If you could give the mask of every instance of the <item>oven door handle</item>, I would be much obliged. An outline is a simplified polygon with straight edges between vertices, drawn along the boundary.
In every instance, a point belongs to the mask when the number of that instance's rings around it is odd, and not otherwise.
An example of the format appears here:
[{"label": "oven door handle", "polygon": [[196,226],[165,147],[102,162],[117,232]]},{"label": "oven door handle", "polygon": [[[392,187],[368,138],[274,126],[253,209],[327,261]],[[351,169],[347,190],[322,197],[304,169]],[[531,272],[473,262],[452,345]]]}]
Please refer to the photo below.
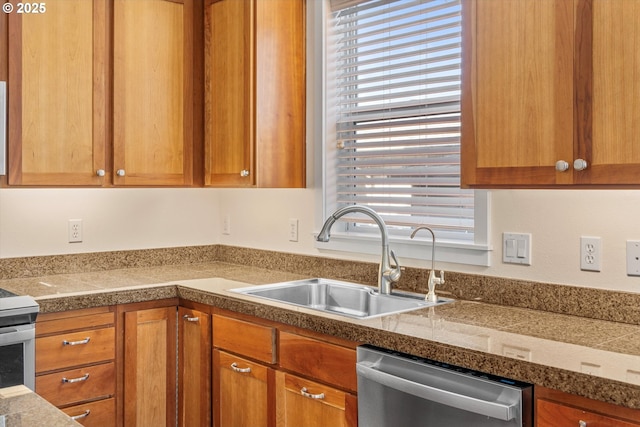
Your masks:
[{"label": "oven door handle", "polygon": [[448,406],[505,421],[511,420],[516,417],[517,403],[511,405],[498,403],[460,394],[419,383],[378,370],[362,363],[357,363],[357,374],[362,377],[380,384],[421,398]]},{"label": "oven door handle", "polygon": [[35,339],[35,329],[31,328],[22,330],[14,328],[7,328],[7,329],[0,331],[0,346],[4,346],[24,342]]}]

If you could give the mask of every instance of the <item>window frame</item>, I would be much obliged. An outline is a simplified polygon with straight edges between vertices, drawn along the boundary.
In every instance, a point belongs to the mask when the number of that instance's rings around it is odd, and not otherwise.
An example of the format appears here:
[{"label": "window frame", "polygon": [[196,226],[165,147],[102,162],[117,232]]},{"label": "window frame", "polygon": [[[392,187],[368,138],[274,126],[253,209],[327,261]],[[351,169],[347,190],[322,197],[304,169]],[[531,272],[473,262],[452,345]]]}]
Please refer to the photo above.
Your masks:
[{"label": "window frame", "polygon": [[[336,210],[335,200],[329,199],[330,193],[335,186],[335,177],[329,169],[333,166],[335,159],[330,157],[332,151],[326,148],[335,144],[335,136],[330,130],[335,122],[333,114],[327,107],[327,101],[333,90],[329,84],[330,73],[327,62],[329,45],[328,38],[331,13],[328,0],[307,2],[308,84],[308,124],[309,136],[314,146],[314,179],[317,184],[315,188],[315,235],[319,232],[326,218]],[[486,190],[474,190],[474,243],[436,240],[436,261],[479,266],[489,266],[491,248],[490,239],[490,192]],[[371,255],[380,254],[380,237],[378,233],[359,233],[346,231],[347,225],[339,220],[333,225],[330,242],[315,242],[315,248],[321,252],[340,252]],[[420,233],[413,239],[393,235],[389,236],[390,245],[399,258],[422,260],[431,253],[432,243],[430,233]]]}]

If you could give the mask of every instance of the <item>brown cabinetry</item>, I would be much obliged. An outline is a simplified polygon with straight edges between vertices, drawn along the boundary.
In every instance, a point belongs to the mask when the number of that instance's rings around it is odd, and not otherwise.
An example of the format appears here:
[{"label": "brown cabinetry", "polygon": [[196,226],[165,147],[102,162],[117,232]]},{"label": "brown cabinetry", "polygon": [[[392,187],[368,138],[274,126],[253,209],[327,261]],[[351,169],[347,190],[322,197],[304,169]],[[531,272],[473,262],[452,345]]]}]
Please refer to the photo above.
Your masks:
[{"label": "brown cabinetry", "polygon": [[172,186],[202,184],[202,158],[202,97],[202,3],[194,0],[175,1],[161,0],[134,2],[119,0],[68,0],[46,4],[46,14],[10,14],[8,23],[9,93],[9,185],[64,186],[157,185]]},{"label": "brown cabinetry", "polygon": [[207,312],[184,307],[178,307],[178,418],[180,427],[201,426],[211,426],[211,327],[210,316]]},{"label": "brown cabinetry", "polygon": [[463,45],[462,184],[473,187],[536,187],[613,185],[632,186],[640,184],[640,154],[634,141],[640,109],[632,100],[639,96],[634,84],[640,76],[639,54],[627,41],[640,31],[634,23],[640,18],[640,10],[634,3],[623,0],[544,0],[489,0],[480,2],[464,0],[465,37]]},{"label": "brown cabinetry", "polygon": [[146,303],[125,305],[117,307],[122,314],[124,325],[122,370],[124,375],[122,400],[124,419],[124,425],[128,427],[158,426],[170,426],[176,423],[176,378],[177,374],[176,307],[175,302],[165,307],[159,301],[154,308],[147,308]]},{"label": "brown cabinetry", "polygon": [[[214,419],[216,425],[224,426],[228,425],[311,426],[357,426],[356,376],[355,371],[356,357],[354,343],[341,343],[347,346],[331,342],[329,337],[321,336],[313,337],[301,335],[295,328],[244,317],[239,319],[225,315],[213,314],[213,340],[214,348],[213,371]],[[248,405],[255,405],[249,410]]]},{"label": "brown cabinetry", "polygon": [[36,325],[36,392],[53,404],[61,408],[71,416],[78,416],[77,421],[84,425],[116,426],[115,406],[116,384],[116,366],[115,312],[112,307],[95,308],[58,313],[41,314]]},{"label": "brown cabinetry", "polygon": [[205,184],[213,186],[305,187],[305,9],[304,0],[208,0],[205,6]]},{"label": "brown cabinetry", "polygon": [[622,407],[581,397],[542,387],[536,387],[535,392],[536,399],[535,412],[535,427],[574,427],[578,426],[595,427],[635,427],[640,426],[640,411]]}]

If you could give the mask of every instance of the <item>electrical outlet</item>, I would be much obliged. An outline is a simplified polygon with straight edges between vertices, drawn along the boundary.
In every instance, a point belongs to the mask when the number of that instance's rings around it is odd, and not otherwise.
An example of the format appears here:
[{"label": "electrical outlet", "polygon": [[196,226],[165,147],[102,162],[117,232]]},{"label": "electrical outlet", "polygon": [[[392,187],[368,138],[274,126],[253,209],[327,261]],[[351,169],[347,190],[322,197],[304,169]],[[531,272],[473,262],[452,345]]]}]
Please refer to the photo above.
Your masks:
[{"label": "electrical outlet", "polygon": [[231,222],[230,215],[228,214],[226,214],[223,219],[223,228],[222,233],[226,235],[230,235],[231,233]]},{"label": "electrical outlet", "polygon": [[68,243],[77,243],[83,241],[82,224],[82,219],[69,219],[68,222]]},{"label": "electrical outlet", "polygon": [[627,241],[627,275],[632,276],[640,276],[640,241]]},{"label": "electrical outlet", "polygon": [[289,241],[296,242],[298,241],[298,219],[291,218],[293,219],[289,219]]},{"label": "electrical outlet", "polygon": [[587,237],[583,236],[580,240],[580,270],[600,272],[601,270],[601,260],[602,254],[601,237]]}]

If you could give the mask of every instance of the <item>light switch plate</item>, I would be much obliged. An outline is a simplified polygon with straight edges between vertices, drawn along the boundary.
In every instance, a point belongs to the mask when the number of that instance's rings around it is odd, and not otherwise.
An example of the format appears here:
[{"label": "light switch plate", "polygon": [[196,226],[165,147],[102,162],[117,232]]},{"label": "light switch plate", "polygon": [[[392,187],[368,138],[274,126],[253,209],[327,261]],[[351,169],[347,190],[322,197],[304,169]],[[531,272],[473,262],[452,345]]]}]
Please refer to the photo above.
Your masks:
[{"label": "light switch plate", "polygon": [[503,233],[503,262],[524,265],[531,265],[531,233]]}]

